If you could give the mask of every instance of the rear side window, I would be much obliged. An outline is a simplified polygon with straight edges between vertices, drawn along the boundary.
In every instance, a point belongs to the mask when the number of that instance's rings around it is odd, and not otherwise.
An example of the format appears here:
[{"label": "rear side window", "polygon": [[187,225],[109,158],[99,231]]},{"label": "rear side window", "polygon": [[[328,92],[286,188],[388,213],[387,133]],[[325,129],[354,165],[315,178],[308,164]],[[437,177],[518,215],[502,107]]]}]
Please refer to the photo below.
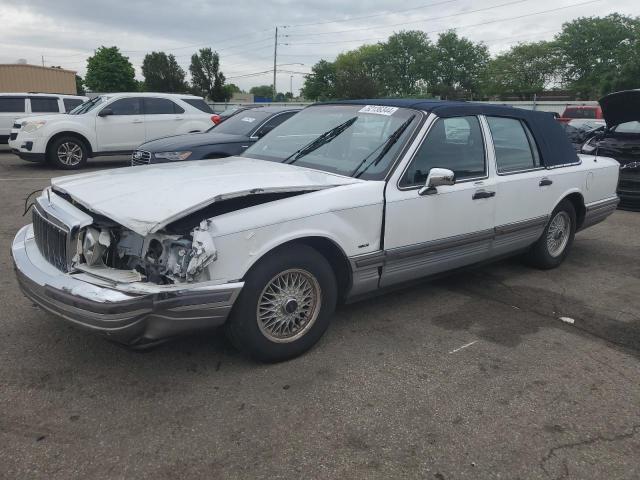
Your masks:
[{"label": "rear side window", "polygon": [[143,98],[145,114],[149,115],[160,114],[169,114],[184,113],[184,109],[179,106],[170,100],[162,98]]},{"label": "rear side window", "polygon": [[497,117],[487,117],[494,145],[498,173],[508,173],[536,168],[540,166],[540,156],[532,134],[524,123],[517,119]]},{"label": "rear side window", "polygon": [[401,187],[424,185],[430,170],[434,168],[444,168],[452,170],[456,176],[456,180],[462,180],[483,177],[485,176],[485,154],[483,138],[478,118],[474,116],[459,117],[438,119],[429,132],[424,142],[420,147],[400,183]]},{"label": "rear side window", "polygon": [[31,112],[36,113],[59,113],[58,99],[53,97],[30,97],[31,108]]},{"label": "rear side window", "polygon": [[25,98],[21,97],[0,97],[0,112],[5,112],[20,113],[25,112]]},{"label": "rear side window", "polygon": [[109,108],[113,111],[113,115],[138,115],[142,113],[141,98],[123,98],[112,103],[104,108]]},{"label": "rear side window", "polygon": [[70,112],[72,110],[83,103],[83,100],[79,99],[75,99],[65,98],[63,101],[66,113]]},{"label": "rear side window", "polygon": [[207,103],[203,100],[202,99],[182,98],[183,101],[199,110],[208,113],[214,113]]}]

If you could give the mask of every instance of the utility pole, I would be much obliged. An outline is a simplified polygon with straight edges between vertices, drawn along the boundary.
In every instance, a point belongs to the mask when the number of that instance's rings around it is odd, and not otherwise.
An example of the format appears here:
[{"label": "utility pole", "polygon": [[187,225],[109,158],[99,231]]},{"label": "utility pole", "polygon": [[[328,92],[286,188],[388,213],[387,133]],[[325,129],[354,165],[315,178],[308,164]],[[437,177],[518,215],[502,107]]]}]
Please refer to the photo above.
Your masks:
[{"label": "utility pole", "polygon": [[290,89],[291,97],[293,100],[293,86],[292,88],[293,75],[290,75]]},{"label": "utility pole", "polygon": [[278,28],[276,25],[275,32],[274,52],[273,75],[273,96],[272,101],[275,101],[276,99],[277,92],[276,87],[276,77],[277,57],[278,35]]},{"label": "utility pole", "polygon": [[44,58],[43,54],[41,57],[42,61],[42,66],[44,67],[45,65]]}]

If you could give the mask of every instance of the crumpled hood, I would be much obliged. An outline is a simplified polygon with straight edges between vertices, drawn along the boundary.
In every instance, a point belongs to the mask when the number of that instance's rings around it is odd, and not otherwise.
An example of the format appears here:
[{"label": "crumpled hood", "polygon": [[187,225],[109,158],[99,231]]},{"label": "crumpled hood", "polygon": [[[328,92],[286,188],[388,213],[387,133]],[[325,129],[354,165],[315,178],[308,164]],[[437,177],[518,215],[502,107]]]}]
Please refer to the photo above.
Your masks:
[{"label": "crumpled hood", "polygon": [[54,191],[68,194],[71,198],[91,211],[107,217],[141,235],[146,235],[159,230],[167,224],[216,201],[247,195],[274,192],[312,191],[336,186],[362,182],[361,180],[296,166],[242,157],[230,157],[222,159],[161,164],[122,168],[90,173],[55,178],[51,181]]},{"label": "crumpled hood", "polygon": [[608,128],[627,122],[634,121],[640,121],[640,90],[628,90],[613,93],[605,96],[598,101],[600,105]]},{"label": "crumpled hood", "polygon": [[138,149],[156,153],[156,152],[177,151],[192,149],[201,146],[207,145],[231,143],[247,141],[247,137],[239,135],[235,135],[222,133],[215,133],[215,129],[209,132],[185,134],[161,138],[144,143]]}]

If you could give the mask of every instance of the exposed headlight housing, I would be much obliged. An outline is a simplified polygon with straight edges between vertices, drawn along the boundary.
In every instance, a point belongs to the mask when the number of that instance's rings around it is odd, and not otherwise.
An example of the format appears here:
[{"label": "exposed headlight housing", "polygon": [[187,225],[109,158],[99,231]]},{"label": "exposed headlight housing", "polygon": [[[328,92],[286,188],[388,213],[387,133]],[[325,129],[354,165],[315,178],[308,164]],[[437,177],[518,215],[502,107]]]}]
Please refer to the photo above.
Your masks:
[{"label": "exposed headlight housing", "polygon": [[22,130],[27,133],[31,133],[41,128],[46,124],[46,120],[39,120],[37,121],[28,121],[22,122],[21,127],[22,125]]},{"label": "exposed headlight housing", "polygon": [[154,154],[156,158],[161,159],[165,159],[171,161],[177,161],[186,160],[191,155],[192,151],[172,151],[170,152],[159,152]]}]

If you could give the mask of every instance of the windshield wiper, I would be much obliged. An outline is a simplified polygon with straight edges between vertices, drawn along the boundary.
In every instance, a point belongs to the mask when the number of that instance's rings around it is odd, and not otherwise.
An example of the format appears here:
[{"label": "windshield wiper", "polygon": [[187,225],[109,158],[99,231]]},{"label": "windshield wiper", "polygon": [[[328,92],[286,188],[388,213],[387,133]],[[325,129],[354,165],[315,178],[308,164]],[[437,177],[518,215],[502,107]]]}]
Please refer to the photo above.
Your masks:
[{"label": "windshield wiper", "polygon": [[331,142],[332,141],[357,121],[358,117],[356,116],[322,134],[306,145],[299,149],[283,160],[283,163],[287,163],[292,164],[299,159],[316,150],[322,146]]},{"label": "windshield wiper", "polygon": [[[357,178],[365,172],[369,167],[377,165],[384,157],[398,140],[402,134],[411,123],[415,117],[415,114],[410,117],[401,125],[381,144],[372,151],[358,163],[357,167],[348,175]],[[378,155],[374,159],[374,160],[358,173],[359,170],[372,155],[381,148],[383,148]]]}]

